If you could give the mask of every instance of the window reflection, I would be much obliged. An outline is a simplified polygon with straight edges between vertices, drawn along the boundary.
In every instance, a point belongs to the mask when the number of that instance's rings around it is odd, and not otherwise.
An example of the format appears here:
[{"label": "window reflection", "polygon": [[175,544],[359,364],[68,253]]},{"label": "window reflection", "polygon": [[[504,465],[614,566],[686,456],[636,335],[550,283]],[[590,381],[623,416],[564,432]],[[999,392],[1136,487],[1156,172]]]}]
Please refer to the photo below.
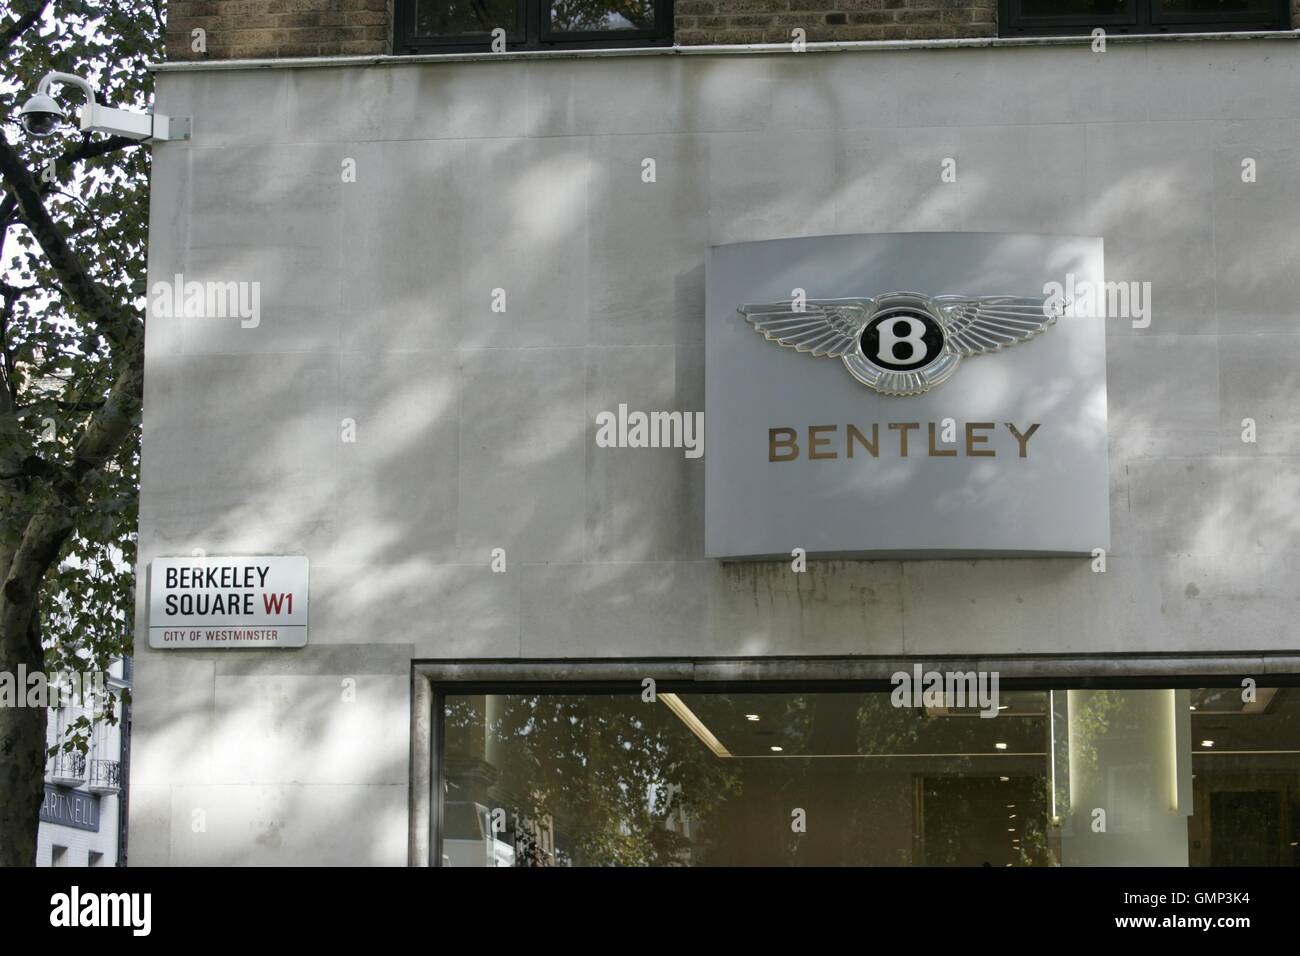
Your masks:
[{"label": "window reflection", "polygon": [[450,36],[489,33],[499,28],[512,33],[519,29],[517,0],[415,0],[415,34],[421,36]]},{"label": "window reflection", "polygon": [[1200,15],[1209,18],[1234,14],[1251,14],[1266,15],[1271,12],[1270,0],[1160,0],[1159,7],[1162,13],[1171,15],[1190,16]]},{"label": "window reflection", "polygon": [[[481,35],[502,27],[513,36],[523,29],[518,0],[414,0],[414,35],[420,37],[452,37]],[[541,17],[542,25],[554,34],[598,32],[655,31],[655,0],[557,0],[541,7],[539,15],[535,0],[530,0],[526,8]]]},{"label": "window reflection", "polygon": [[1240,688],[1192,690],[1003,690],[996,719],[981,718],[976,707],[894,707],[889,692],[661,693],[649,704],[636,693],[447,695],[443,699],[443,786],[440,830],[441,862],[458,866],[888,865],[945,866],[1123,865],[1296,865],[1300,794],[1300,702],[1292,689],[1260,689],[1253,701],[1242,701]]},{"label": "window reflection", "polygon": [[551,30],[569,32],[634,30],[650,30],[654,28],[654,0],[554,0],[550,9]]},{"label": "window reflection", "polygon": [[1129,0],[1023,0],[1021,9],[1023,16],[1030,17],[1047,16],[1070,17],[1110,17],[1123,15],[1129,8]]}]

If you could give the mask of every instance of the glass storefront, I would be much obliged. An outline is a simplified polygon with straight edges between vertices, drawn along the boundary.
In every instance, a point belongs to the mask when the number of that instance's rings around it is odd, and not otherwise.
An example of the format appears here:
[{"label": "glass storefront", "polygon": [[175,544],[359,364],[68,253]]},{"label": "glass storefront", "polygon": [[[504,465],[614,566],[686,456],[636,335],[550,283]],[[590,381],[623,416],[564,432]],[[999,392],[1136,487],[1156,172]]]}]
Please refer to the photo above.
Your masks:
[{"label": "glass storefront", "polygon": [[946,697],[901,699],[892,690],[699,688],[661,688],[654,696],[623,684],[621,688],[464,693],[449,685],[435,695],[438,753],[435,859],[452,866],[777,865],[1043,866],[1048,865],[1295,865],[1300,862],[1300,688],[1004,689],[990,701]]}]

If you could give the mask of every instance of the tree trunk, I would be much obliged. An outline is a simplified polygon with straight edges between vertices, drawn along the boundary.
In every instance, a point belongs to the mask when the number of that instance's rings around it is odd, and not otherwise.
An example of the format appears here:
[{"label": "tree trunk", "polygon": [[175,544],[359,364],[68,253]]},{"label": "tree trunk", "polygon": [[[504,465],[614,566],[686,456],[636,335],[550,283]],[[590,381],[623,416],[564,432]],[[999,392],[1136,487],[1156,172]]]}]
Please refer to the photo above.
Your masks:
[{"label": "tree trunk", "polygon": [[[42,706],[26,707],[26,687],[16,687],[18,707],[0,706],[0,867],[35,866],[40,809],[42,800],[45,762],[47,710]],[[34,594],[24,609],[10,608],[11,612],[26,610],[26,624],[21,633],[10,633],[11,627],[0,628],[0,670],[13,675],[16,681],[21,664],[28,674],[45,670],[39,634],[39,621]],[[6,615],[11,621],[22,614]]]}]

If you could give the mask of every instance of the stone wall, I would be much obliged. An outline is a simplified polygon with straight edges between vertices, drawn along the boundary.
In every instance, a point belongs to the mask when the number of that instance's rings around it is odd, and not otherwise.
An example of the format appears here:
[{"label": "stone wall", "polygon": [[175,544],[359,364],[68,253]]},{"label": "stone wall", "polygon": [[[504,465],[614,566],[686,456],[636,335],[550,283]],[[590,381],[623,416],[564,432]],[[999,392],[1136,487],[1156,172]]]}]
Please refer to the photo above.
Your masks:
[{"label": "stone wall", "polygon": [[[137,649],[132,795],[132,863],[405,862],[411,660],[870,656],[893,661],[935,655],[1086,655],[1290,652],[1300,614],[1300,432],[1294,409],[1300,373],[1298,222],[1300,218],[1300,45],[1283,40],[1123,43],[1099,57],[1086,46],[502,60],[266,70],[165,70],[157,76],[158,110],[194,118],[194,139],[154,146],[149,280],[259,281],[261,320],[149,317],[140,507],[138,635],[146,634],[144,569],[159,555],[305,553],[311,560],[310,644],[289,652]],[[704,258],[709,245],[801,235],[897,231],[1056,233],[1103,237],[1107,279],[1152,282],[1151,326],[1107,323],[1112,551],[1102,574],[1085,558],[953,561],[811,561],[805,575],[780,562],[721,564],[703,555],[704,462],[672,449],[594,449],[594,415],[607,408],[703,409]],[[340,702],[340,685],[355,678],[356,703]],[[1257,423],[1258,441],[1242,442],[1243,419]],[[944,158],[956,159],[956,182],[941,180]],[[505,573],[490,570],[494,548],[505,549]],[[656,182],[642,181],[644,158],[656,159]],[[507,311],[493,310],[495,288],[507,291]]]}]

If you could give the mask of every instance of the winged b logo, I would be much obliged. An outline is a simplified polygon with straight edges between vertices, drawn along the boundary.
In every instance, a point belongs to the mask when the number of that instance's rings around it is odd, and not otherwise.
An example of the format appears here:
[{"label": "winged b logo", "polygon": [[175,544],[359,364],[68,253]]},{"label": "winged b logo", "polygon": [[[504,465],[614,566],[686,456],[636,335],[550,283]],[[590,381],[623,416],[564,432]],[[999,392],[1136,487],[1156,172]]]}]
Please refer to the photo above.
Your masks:
[{"label": "winged b logo", "polygon": [[906,396],[927,392],[952,376],[963,357],[998,351],[1024,341],[1044,331],[1061,313],[1060,303],[1051,299],[1002,296],[969,297],[952,295],[930,296],[905,291],[869,298],[791,301],[739,306],[738,311],[762,336],[782,346],[819,357],[840,358],[855,379],[885,395]]}]

